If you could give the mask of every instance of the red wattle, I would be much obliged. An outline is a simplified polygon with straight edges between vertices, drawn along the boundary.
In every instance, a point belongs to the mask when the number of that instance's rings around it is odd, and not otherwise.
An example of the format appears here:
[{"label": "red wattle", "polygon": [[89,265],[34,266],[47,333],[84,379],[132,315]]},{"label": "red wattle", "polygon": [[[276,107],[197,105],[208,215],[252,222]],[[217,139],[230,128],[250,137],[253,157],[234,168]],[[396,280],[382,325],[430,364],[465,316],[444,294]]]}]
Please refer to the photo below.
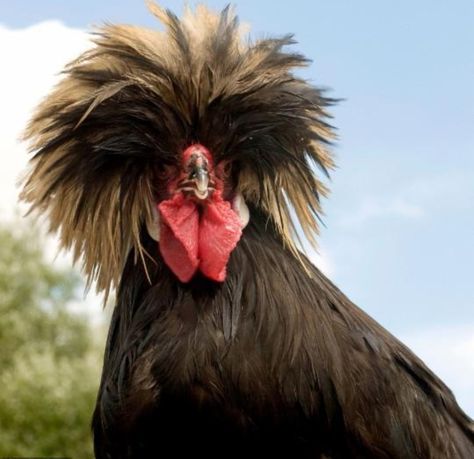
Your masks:
[{"label": "red wattle", "polygon": [[160,242],[159,247],[164,260],[180,281],[187,282],[193,277],[199,265],[198,254],[198,244],[199,214],[195,204],[185,199],[181,194],[177,194],[171,199],[163,201],[157,206],[161,216],[160,223]]},{"label": "red wattle", "polygon": [[215,193],[212,199],[205,208],[200,222],[199,233],[199,253],[200,263],[199,268],[204,275],[209,278],[219,282],[224,282],[226,275],[226,267],[231,253],[241,237],[242,227],[239,217],[231,207],[230,203],[224,200],[219,193]]},{"label": "red wattle", "polygon": [[161,216],[160,229],[160,250],[164,260],[180,281],[187,282],[192,278],[198,269],[207,277],[218,282],[224,282],[226,275],[226,266],[231,253],[241,236],[242,230],[240,219],[229,203],[222,198],[220,192],[216,190],[204,206],[200,216],[196,202],[186,199],[180,193],[168,200],[163,201],[157,206]]}]

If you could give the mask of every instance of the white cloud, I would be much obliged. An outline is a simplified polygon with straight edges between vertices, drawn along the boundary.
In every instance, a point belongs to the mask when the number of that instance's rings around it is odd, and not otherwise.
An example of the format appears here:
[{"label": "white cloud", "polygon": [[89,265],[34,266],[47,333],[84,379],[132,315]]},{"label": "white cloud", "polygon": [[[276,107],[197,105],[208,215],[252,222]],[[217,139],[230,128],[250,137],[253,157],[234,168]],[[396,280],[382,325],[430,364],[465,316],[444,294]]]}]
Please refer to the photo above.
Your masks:
[{"label": "white cloud", "polygon": [[386,218],[394,217],[406,219],[418,219],[424,216],[424,211],[420,206],[415,204],[408,199],[402,196],[389,197],[389,198],[366,196],[359,205],[353,210],[341,216],[338,220],[339,225],[349,228],[358,228],[364,225],[370,220],[377,218]]},{"label": "white cloud", "polygon": [[359,229],[372,220],[377,219],[397,218],[403,220],[416,220],[444,211],[455,210],[472,211],[474,199],[474,189],[472,181],[462,168],[429,175],[421,176],[393,190],[388,194],[386,189],[373,190],[371,195],[366,194],[361,197],[356,205],[340,214],[337,219],[337,224],[344,228]]},{"label": "white cloud", "polygon": [[[91,46],[88,36],[84,31],[67,27],[57,21],[48,21],[22,29],[11,29],[0,26],[0,60],[2,67],[0,74],[0,155],[1,159],[0,176],[0,217],[9,219],[18,213],[19,206],[17,202],[18,190],[16,185],[20,176],[26,167],[28,159],[26,146],[18,141],[35,107],[58,80],[65,65]],[[102,298],[89,291],[83,301],[77,301],[82,305],[74,304],[74,309],[85,311],[96,320],[104,316],[101,310]],[[62,267],[71,265],[71,256],[63,254],[57,255],[57,243],[53,240],[48,240],[45,252],[52,263]]]},{"label": "white cloud", "polygon": [[474,416],[474,323],[469,325],[433,328],[425,330],[415,331],[401,336],[401,340],[413,350],[448,386],[455,394],[459,404],[470,416]]},{"label": "white cloud", "polygon": [[0,210],[3,215],[11,216],[17,200],[18,191],[16,183],[27,162],[26,147],[18,141],[35,106],[47,93],[58,79],[61,71],[65,65],[90,46],[87,34],[81,30],[69,28],[56,21],[48,21],[23,29],[11,29],[0,26],[0,60],[2,67],[0,74],[0,155],[1,159],[0,176]]}]

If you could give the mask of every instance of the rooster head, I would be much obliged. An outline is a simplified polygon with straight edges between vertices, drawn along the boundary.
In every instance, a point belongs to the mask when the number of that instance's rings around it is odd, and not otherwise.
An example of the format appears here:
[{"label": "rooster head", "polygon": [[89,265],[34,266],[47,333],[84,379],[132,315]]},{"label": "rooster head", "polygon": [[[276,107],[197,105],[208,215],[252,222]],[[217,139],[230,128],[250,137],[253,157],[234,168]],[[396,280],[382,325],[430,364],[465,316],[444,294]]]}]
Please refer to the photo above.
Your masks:
[{"label": "rooster head", "polygon": [[106,25],[95,32],[93,47],[67,66],[64,77],[37,109],[26,131],[33,153],[21,196],[33,210],[47,215],[52,232],[58,233],[62,248],[72,249],[75,259],[81,259],[89,281],[96,280],[98,289],[108,291],[117,285],[127,256],[133,249],[137,263],[155,255],[144,252],[143,240],[150,235],[157,241],[157,253],[181,282],[188,282],[198,272],[217,282],[225,281],[227,262],[255,208],[273,223],[285,245],[295,253],[295,225],[299,225],[310,240],[314,240],[320,208],[320,198],[327,190],[315,173],[318,167],[325,175],[334,164],[327,147],[333,137],[326,110],[333,102],[320,90],[294,74],[293,70],[309,63],[302,55],[287,51],[286,47],[294,43],[290,36],[252,41],[245,38],[236,17],[228,7],[218,15],[202,6],[187,12],[181,21],[171,12],[149,2],[150,11],[166,26],[164,32],[125,25]]},{"label": "rooster head", "polygon": [[159,201],[152,225],[148,227],[149,234],[158,241],[160,250],[165,262],[182,282],[188,282],[198,270],[207,277],[216,281],[225,280],[227,262],[232,251],[240,238],[242,229],[248,222],[248,210],[240,194],[236,194],[235,188],[230,186],[223,162],[219,167],[215,167],[212,155],[203,145],[193,144],[184,150],[176,179],[167,180],[167,193],[170,197]]}]

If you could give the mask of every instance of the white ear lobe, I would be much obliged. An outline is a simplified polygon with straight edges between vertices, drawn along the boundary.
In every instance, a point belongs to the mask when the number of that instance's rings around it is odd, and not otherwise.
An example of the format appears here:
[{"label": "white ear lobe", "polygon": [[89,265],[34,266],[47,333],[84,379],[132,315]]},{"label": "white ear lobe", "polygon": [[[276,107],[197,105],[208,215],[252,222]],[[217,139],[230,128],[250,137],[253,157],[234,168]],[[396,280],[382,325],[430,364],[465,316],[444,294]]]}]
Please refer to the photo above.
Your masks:
[{"label": "white ear lobe", "polygon": [[156,241],[159,241],[160,237],[160,217],[158,212],[156,208],[153,204],[152,209],[152,219],[147,219],[146,225],[148,233],[149,233],[150,237]]},{"label": "white ear lobe", "polygon": [[232,207],[234,211],[238,214],[242,225],[242,229],[246,227],[249,221],[250,216],[248,207],[246,204],[242,194],[238,193],[234,198],[232,201]]}]

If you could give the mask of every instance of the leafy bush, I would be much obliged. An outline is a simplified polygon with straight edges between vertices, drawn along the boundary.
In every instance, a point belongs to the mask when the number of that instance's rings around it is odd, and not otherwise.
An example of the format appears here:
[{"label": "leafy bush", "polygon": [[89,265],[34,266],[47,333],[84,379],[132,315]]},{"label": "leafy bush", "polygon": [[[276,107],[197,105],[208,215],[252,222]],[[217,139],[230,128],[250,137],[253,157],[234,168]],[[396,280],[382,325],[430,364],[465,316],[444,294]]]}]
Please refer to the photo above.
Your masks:
[{"label": "leafy bush", "polygon": [[92,457],[90,422],[100,374],[103,329],[96,330],[87,317],[71,312],[68,306],[81,290],[79,277],[73,270],[63,270],[53,267],[46,261],[42,250],[43,238],[38,238],[36,229],[14,229],[0,225],[0,436],[0,456],[64,456],[79,459]]}]

